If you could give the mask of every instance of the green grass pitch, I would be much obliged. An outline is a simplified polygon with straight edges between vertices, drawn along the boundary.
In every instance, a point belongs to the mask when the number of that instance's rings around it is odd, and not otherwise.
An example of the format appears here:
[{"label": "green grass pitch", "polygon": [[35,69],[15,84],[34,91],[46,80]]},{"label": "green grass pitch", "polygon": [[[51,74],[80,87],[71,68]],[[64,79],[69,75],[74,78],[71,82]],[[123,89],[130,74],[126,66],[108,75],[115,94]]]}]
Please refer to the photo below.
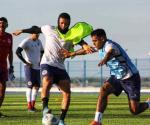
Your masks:
[{"label": "green grass pitch", "polygon": [[[7,115],[9,117],[1,118],[0,119],[0,125],[41,125],[41,120],[42,116],[41,109],[42,107],[40,97],[39,95],[36,104],[37,112],[33,113],[29,113],[26,108],[26,103],[25,94],[15,93],[17,94],[6,94],[6,96],[3,105],[0,110],[3,114]],[[128,108],[128,103],[126,95],[122,94],[121,96],[117,97],[116,97],[112,95],[109,97],[109,103],[107,108],[103,116],[103,122],[102,120],[103,125],[150,125],[150,110],[148,110],[141,114],[137,116],[132,116]],[[71,103],[70,108],[68,112],[68,114],[66,118],[66,124],[69,125],[89,125],[90,121],[93,120],[95,113],[96,103],[98,95],[98,93],[92,94],[87,93],[85,94],[78,93],[73,93],[71,99]],[[50,97],[49,103],[49,107],[51,107],[52,111],[52,112],[55,116],[59,116],[60,110],[61,98],[62,98],[60,94],[52,93]],[[148,98],[149,94],[142,94],[141,101],[145,101],[146,98]]]}]

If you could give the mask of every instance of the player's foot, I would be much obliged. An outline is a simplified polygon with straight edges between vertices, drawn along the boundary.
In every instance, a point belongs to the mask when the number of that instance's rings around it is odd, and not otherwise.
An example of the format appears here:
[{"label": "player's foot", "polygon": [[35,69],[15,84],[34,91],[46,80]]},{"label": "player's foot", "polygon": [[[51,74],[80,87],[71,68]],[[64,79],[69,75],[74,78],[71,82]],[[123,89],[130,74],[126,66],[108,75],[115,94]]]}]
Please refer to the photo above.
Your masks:
[{"label": "player's foot", "polygon": [[92,125],[102,125],[102,124],[95,121],[93,121],[89,124]]},{"label": "player's foot", "polygon": [[34,106],[32,109],[35,113],[37,110]]},{"label": "player's foot", "polygon": [[32,107],[34,108],[28,108],[28,112],[35,112],[36,110],[36,108]]},{"label": "player's foot", "polygon": [[28,109],[28,112],[34,112],[36,111],[32,109]]},{"label": "player's foot", "polygon": [[4,115],[0,112],[0,118],[4,118],[8,116]]},{"label": "player's foot", "polygon": [[66,125],[63,120],[59,120],[59,121],[58,125]]}]

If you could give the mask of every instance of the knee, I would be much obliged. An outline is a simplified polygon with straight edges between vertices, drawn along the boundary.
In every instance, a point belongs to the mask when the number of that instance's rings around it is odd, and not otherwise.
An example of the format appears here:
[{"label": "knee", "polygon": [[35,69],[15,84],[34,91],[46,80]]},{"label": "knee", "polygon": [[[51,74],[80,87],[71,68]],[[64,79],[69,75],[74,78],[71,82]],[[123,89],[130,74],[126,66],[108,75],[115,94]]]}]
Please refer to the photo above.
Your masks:
[{"label": "knee", "polygon": [[71,96],[71,92],[69,90],[68,92],[64,92],[63,95],[64,98],[70,98]]},{"label": "knee", "polygon": [[107,90],[103,85],[100,90],[99,97],[100,98],[104,99],[107,98],[107,97],[109,94]]}]

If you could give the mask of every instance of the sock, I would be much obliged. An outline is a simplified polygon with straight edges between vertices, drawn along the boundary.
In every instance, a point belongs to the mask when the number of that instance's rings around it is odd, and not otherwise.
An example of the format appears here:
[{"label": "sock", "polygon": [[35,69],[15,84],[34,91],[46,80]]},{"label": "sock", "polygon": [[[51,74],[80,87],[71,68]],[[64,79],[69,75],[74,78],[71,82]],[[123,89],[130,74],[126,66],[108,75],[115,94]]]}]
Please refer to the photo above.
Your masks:
[{"label": "sock", "polygon": [[150,101],[147,101],[148,106],[150,109]]},{"label": "sock", "polygon": [[103,114],[100,112],[96,112],[95,115],[95,119],[94,120],[99,123],[101,123],[102,117]]},{"label": "sock", "polygon": [[49,99],[46,97],[42,99],[43,105],[42,103],[43,107],[43,116],[49,111],[48,104]]},{"label": "sock", "polygon": [[64,120],[67,113],[67,109],[61,109],[60,121],[61,120],[65,121]]},{"label": "sock", "polygon": [[26,97],[28,105],[28,109],[31,109],[32,108],[31,103],[31,92],[32,92],[31,88],[27,88],[26,95]]},{"label": "sock", "polygon": [[31,99],[32,108],[36,107],[35,106],[36,97],[38,92],[38,89],[37,91],[34,87],[32,90]]}]

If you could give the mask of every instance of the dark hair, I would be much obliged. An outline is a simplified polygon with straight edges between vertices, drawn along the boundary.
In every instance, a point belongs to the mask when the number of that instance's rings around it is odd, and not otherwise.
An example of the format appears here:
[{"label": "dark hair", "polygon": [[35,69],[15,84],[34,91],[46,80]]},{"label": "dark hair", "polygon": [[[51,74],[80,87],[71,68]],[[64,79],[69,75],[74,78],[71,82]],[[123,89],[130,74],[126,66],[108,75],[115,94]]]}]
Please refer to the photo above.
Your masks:
[{"label": "dark hair", "polygon": [[58,17],[58,23],[60,18],[64,18],[69,20],[69,25],[70,23],[71,18],[69,14],[64,12],[65,13],[61,13]]},{"label": "dark hair", "polygon": [[8,23],[7,18],[3,17],[0,17],[0,21],[5,21],[3,22]]},{"label": "dark hair", "polygon": [[106,34],[104,29],[97,29],[92,31],[91,36],[95,36],[93,35],[100,36],[105,36],[106,38]]}]

